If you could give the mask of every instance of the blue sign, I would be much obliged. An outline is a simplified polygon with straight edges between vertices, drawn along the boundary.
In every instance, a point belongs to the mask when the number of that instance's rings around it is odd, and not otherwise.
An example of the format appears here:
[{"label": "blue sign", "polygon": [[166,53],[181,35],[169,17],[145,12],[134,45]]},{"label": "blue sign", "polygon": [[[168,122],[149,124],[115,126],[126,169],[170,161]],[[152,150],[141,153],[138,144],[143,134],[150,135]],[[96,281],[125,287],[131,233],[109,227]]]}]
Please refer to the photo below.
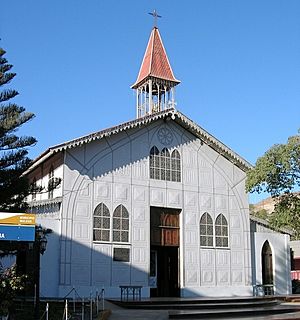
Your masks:
[{"label": "blue sign", "polygon": [[35,226],[28,226],[8,225],[0,225],[0,241],[4,240],[11,241],[34,241],[35,239]]}]

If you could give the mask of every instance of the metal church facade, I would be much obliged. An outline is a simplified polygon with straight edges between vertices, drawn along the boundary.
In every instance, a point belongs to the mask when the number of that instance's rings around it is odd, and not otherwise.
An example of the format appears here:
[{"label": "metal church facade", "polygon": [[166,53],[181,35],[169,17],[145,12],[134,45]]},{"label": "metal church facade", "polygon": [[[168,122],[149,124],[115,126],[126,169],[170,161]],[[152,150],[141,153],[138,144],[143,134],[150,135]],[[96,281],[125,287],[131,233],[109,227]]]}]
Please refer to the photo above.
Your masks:
[{"label": "metal church facade", "polygon": [[280,247],[280,258],[288,260],[288,235],[275,233],[266,227],[250,230],[249,205],[245,187],[246,170],[252,167],[249,163],[175,108],[175,87],[179,82],[174,75],[158,30],[156,26],[152,30],[138,77],[132,88],[136,90],[137,119],[49,148],[37,158],[26,173],[30,180],[38,185],[46,186],[53,177],[61,178],[62,184],[50,194],[34,194],[27,200],[40,223],[54,232],[48,236],[48,248],[42,259],[41,272],[42,282],[41,295],[52,297],[64,297],[74,286],[81,296],[89,296],[90,292],[104,288],[107,297],[120,297],[120,285],[142,286],[142,297],[167,296],[193,297],[198,296],[252,296],[254,286],[263,282],[260,258],[265,240],[273,250],[273,283],[276,293],[285,294],[290,292],[288,264],[284,265],[278,262],[274,247]]}]

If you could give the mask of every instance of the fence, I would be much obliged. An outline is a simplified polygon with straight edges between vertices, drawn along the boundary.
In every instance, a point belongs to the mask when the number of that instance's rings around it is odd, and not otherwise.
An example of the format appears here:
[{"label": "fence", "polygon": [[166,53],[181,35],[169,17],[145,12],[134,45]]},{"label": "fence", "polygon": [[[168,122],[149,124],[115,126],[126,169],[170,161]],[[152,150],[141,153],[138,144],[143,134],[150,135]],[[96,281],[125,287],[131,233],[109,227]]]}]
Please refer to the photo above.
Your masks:
[{"label": "fence", "polygon": [[[73,289],[62,299],[41,299],[40,306],[40,311],[39,320],[91,320],[102,311],[104,310],[104,298],[105,293],[104,289],[89,294],[91,295],[87,298],[84,298],[79,295],[75,288],[71,288]],[[23,299],[19,299],[16,303],[18,311],[18,315],[15,319],[29,320],[33,319],[32,310],[32,300]]]}]

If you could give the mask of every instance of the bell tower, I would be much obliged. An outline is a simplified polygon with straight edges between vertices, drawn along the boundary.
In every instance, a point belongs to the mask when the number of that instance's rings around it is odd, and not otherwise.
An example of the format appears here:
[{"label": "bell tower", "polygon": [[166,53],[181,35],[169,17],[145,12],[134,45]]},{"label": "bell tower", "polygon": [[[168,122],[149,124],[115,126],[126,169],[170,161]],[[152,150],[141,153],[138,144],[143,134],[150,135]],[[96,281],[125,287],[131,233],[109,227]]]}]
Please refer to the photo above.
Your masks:
[{"label": "bell tower", "polygon": [[[138,118],[164,110],[175,108],[175,86],[181,82],[175,78],[164,47],[159,31],[155,24],[152,30],[136,82],[130,87],[136,90],[136,117]],[[150,14],[154,16],[156,22],[158,15],[154,9],[154,13]]]}]

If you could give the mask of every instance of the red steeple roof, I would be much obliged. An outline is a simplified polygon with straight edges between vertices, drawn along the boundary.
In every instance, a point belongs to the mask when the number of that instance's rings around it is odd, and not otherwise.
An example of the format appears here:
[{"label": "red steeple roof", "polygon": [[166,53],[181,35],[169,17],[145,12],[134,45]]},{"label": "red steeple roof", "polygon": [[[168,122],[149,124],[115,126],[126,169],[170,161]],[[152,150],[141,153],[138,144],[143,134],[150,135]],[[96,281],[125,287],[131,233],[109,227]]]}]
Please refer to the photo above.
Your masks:
[{"label": "red steeple roof", "polygon": [[132,88],[136,88],[143,80],[150,76],[179,83],[181,82],[175,78],[164,47],[162,41],[158,28],[154,27],[151,33],[141,66],[137,79],[134,85],[132,85]]}]

